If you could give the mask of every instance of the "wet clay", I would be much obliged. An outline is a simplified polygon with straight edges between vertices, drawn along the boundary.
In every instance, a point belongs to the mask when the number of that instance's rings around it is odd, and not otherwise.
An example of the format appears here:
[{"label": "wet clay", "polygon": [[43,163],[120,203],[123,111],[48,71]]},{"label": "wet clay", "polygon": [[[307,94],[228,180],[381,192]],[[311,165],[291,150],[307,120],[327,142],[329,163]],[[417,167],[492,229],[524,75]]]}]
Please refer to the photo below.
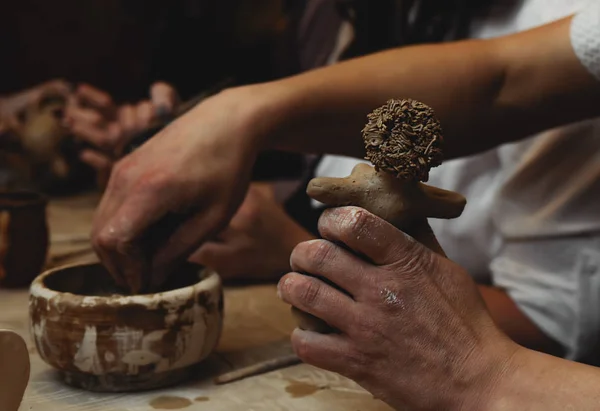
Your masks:
[{"label": "wet clay", "polygon": [[319,386],[294,380],[290,380],[290,384],[285,388],[286,392],[293,398],[300,398],[312,395],[321,390],[330,389],[326,386]]},{"label": "wet clay", "polygon": [[[351,206],[361,207],[399,228],[438,254],[445,255],[427,221],[428,218],[456,218],[462,215],[467,200],[458,193],[437,188],[421,183],[428,180],[430,169],[442,163],[442,128],[432,109],[423,103],[409,99],[389,101],[368,115],[368,122],[362,131],[366,154],[365,158],[373,163],[374,167],[366,164],[358,164],[347,178],[315,178],[308,183],[307,193],[310,197],[330,207]],[[320,319],[293,308],[294,316],[298,319],[299,328],[324,333],[336,331]]]},{"label": "wet clay", "polygon": [[101,264],[83,264],[51,270],[36,279],[31,287],[30,304],[31,331],[40,357],[57,370],[67,384],[93,391],[121,392],[154,389],[179,383],[192,375],[200,364],[214,350],[221,333],[223,321],[223,298],[221,281],[216,273],[195,266],[195,271],[174,273],[174,284],[184,287],[147,295],[126,296],[117,294],[111,278]]},{"label": "wet clay", "polygon": [[162,396],[154,399],[148,404],[155,409],[160,410],[177,410],[189,407],[192,403],[190,400],[182,397],[168,396]]}]

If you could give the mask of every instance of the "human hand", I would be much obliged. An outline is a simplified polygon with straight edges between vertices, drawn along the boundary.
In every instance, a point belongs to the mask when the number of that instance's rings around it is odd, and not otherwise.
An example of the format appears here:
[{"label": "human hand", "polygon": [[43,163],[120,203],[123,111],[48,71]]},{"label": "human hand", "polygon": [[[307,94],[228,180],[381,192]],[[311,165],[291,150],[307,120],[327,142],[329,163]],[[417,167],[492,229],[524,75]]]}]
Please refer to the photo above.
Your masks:
[{"label": "human hand", "polygon": [[[484,409],[494,393],[495,384],[509,365],[513,355],[520,348],[500,332],[489,315],[474,283],[468,274],[453,262],[434,253],[388,223],[363,209],[352,207],[325,210],[318,227],[324,239],[300,243],[293,252],[291,258],[292,272],[280,279],[279,290],[282,299],[296,307],[325,321],[341,333],[337,334],[322,334],[296,329],[291,336],[296,354],[305,362],[349,377],[395,408],[405,410],[445,410]],[[342,292],[313,276],[302,275],[298,271],[324,277],[349,293]],[[341,247],[343,243],[352,253]]]},{"label": "human hand", "polygon": [[99,185],[104,188],[115,161],[122,156],[124,147],[139,133],[147,129],[158,116],[170,113],[178,101],[177,93],[171,86],[165,83],[154,83],[150,90],[150,99],[133,104],[116,105],[109,94],[86,84],[80,85],[70,98],[65,113],[64,121],[74,136],[90,144],[93,148],[83,149],[80,155],[81,159],[97,171]]},{"label": "human hand", "polygon": [[65,81],[57,79],[40,84],[24,91],[0,98],[0,123],[5,127],[18,129],[21,123],[19,116],[27,107],[40,101],[43,96],[51,93],[66,97],[70,94],[71,85]]},{"label": "human hand", "polygon": [[254,116],[258,96],[252,94],[245,98],[231,91],[225,91],[204,101],[173,122],[131,154],[120,160],[115,166],[94,220],[92,237],[94,246],[101,260],[119,284],[128,286],[134,293],[149,287],[156,288],[163,282],[170,270],[186,259],[205,241],[220,232],[227,224],[245,197],[253,165],[260,147],[264,119]]},{"label": "human hand", "polygon": [[276,201],[271,184],[265,183],[252,183],[244,201],[230,222],[227,228],[217,236],[215,240],[205,243],[190,257],[190,261],[213,268],[218,272],[223,279],[241,279],[262,280],[277,279],[289,270],[290,255],[295,246],[301,242],[313,239],[313,236],[286,214],[285,209]]}]

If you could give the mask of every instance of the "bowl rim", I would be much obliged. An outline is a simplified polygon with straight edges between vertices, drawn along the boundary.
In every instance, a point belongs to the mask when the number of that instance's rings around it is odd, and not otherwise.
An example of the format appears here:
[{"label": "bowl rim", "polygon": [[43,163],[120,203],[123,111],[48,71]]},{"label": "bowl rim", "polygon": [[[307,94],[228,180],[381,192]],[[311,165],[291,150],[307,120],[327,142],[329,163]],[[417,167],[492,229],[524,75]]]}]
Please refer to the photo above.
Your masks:
[{"label": "bowl rim", "polygon": [[102,264],[98,262],[90,263],[73,263],[53,268],[45,271],[32,281],[29,292],[30,297],[41,298],[48,300],[61,296],[69,295],[83,299],[82,305],[104,303],[117,303],[120,305],[137,304],[146,305],[152,301],[161,301],[175,299],[188,296],[191,290],[196,294],[206,291],[212,291],[221,287],[222,283],[220,277],[216,271],[208,267],[199,267],[198,273],[207,272],[206,276],[197,282],[188,286],[162,292],[146,294],[103,296],[93,296],[59,291],[48,288],[43,282],[46,278],[59,272],[76,267],[96,266]]}]

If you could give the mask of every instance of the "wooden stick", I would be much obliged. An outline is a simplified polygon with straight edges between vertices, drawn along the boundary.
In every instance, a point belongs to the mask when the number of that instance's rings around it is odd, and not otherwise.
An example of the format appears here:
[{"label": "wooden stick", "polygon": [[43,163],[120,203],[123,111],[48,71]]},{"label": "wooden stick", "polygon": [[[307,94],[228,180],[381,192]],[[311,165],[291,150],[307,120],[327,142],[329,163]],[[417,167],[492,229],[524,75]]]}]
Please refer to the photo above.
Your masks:
[{"label": "wooden stick", "polygon": [[229,383],[250,377],[262,374],[280,369],[299,364],[301,361],[295,354],[290,354],[285,356],[279,357],[261,362],[220,375],[214,379],[215,384],[220,385]]}]

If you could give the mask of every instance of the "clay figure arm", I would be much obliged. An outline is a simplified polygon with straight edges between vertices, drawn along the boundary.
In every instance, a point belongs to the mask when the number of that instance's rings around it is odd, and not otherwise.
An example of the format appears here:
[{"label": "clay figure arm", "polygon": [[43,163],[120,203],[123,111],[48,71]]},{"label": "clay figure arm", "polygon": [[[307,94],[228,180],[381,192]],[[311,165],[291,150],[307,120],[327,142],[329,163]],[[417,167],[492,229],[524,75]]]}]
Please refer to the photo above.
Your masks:
[{"label": "clay figure arm", "polygon": [[360,208],[343,207],[326,210],[319,221],[319,230],[324,239],[305,242],[296,247],[291,258],[292,272],[282,278],[278,288],[281,298],[299,309],[322,319],[336,328],[341,333],[324,334],[296,329],[292,335],[292,344],[299,357],[306,363],[339,373],[354,380],[373,394],[396,409],[416,411],[442,410],[531,411],[596,410],[600,401],[600,369],[560,359],[519,346],[499,330],[490,315],[473,280],[463,268],[416,242],[387,222]]}]

